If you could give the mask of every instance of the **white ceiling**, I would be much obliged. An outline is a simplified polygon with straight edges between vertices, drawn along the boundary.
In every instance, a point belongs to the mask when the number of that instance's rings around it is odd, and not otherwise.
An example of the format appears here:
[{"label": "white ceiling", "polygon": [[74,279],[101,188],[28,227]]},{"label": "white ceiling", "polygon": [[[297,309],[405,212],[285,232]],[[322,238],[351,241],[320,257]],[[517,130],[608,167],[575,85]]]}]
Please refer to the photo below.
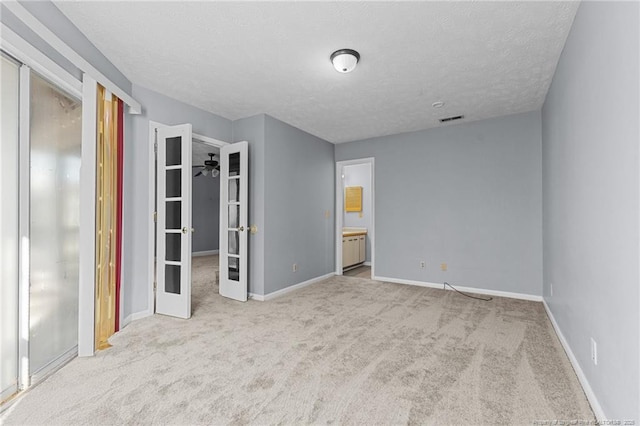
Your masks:
[{"label": "white ceiling", "polygon": [[[133,82],[232,120],[264,112],[334,143],[441,126],[439,118],[462,114],[470,121],[538,109],[542,105],[560,54],[578,6],[577,2],[209,2],[56,2],[60,10]],[[354,72],[347,74],[336,73],[329,60],[330,53],[341,48],[352,48],[360,52],[362,60]],[[431,103],[440,100],[446,103],[442,109],[433,109]]]}]

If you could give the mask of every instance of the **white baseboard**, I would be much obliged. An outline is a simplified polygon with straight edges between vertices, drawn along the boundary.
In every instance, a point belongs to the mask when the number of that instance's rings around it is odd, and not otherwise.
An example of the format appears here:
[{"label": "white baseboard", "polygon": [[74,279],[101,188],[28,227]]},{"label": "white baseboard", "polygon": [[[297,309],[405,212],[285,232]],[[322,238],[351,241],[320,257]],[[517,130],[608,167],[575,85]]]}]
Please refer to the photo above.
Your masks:
[{"label": "white baseboard", "polygon": [[206,251],[202,251],[192,252],[192,257],[208,256],[210,255],[219,254],[219,250],[210,250]]},{"label": "white baseboard", "polygon": [[[454,286],[460,291],[465,292],[485,295],[517,299],[541,302],[543,300],[542,296],[494,290],[458,286]],[[373,280],[401,284],[448,290],[453,291],[450,287],[446,287],[441,283],[435,283],[402,279],[393,278],[376,276],[371,279]]]},{"label": "white baseboard", "polygon": [[371,262],[370,261],[366,261],[362,264],[366,266],[371,266]]},{"label": "white baseboard", "polygon": [[266,300],[263,298],[266,296],[249,292],[248,295],[248,299],[250,299],[258,301],[262,301]]},{"label": "white baseboard", "polygon": [[607,420],[603,410],[585,375],[572,350],[562,332],[545,300],[543,298],[543,305],[555,331],[570,361],[582,387],[594,413],[598,421],[603,422]]},{"label": "white baseboard", "polygon": [[148,310],[147,310],[139,312],[133,313],[124,318],[121,325],[121,330],[133,321],[147,317],[153,315],[153,313]]},{"label": "white baseboard", "polygon": [[335,271],[322,276],[316,277],[306,281],[296,284],[274,292],[264,295],[260,295],[252,293],[249,293],[249,298],[259,301],[267,301],[279,297],[288,293],[302,288],[329,278],[335,275]]}]

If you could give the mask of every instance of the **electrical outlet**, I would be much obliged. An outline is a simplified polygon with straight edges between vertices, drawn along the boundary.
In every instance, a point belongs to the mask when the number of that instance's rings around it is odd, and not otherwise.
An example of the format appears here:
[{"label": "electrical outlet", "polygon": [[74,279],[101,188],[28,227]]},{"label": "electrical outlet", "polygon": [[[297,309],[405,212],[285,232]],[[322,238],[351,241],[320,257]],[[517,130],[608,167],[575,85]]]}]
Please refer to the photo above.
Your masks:
[{"label": "electrical outlet", "polygon": [[424,261],[420,261],[420,268],[424,269],[426,266],[426,262]]},{"label": "electrical outlet", "polygon": [[595,366],[596,364],[596,367],[598,363],[597,350],[597,345],[596,341],[592,338],[590,339],[591,343],[591,358]]},{"label": "electrical outlet", "polygon": [[447,263],[441,263],[441,270],[443,271],[447,271]]},{"label": "electrical outlet", "polygon": [[292,267],[292,271],[295,272],[297,272],[298,268],[298,267],[297,263],[294,263]]},{"label": "electrical outlet", "polygon": [[552,298],[553,294],[553,283],[550,283],[550,295]]}]

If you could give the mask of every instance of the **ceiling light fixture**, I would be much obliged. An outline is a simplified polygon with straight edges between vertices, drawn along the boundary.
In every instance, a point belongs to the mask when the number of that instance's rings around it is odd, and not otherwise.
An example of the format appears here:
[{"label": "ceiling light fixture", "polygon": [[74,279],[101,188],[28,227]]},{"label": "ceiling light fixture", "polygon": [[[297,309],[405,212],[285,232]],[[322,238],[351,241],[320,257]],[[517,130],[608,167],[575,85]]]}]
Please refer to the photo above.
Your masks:
[{"label": "ceiling light fixture", "polygon": [[338,72],[343,73],[347,73],[353,71],[358,63],[360,58],[360,54],[356,51],[351,49],[341,49],[336,51],[331,54],[330,59],[334,67]]},{"label": "ceiling light fixture", "polygon": [[433,109],[434,108],[440,108],[444,106],[444,102],[442,101],[437,101],[432,104]]}]

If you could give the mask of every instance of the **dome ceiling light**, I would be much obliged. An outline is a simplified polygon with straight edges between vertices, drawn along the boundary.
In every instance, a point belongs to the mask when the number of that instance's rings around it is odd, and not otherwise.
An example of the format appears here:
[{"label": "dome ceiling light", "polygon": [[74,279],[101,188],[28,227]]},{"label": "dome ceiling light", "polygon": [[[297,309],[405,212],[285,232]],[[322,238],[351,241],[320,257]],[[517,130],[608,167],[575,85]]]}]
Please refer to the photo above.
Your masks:
[{"label": "dome ceiling light", "polygon": [[358,63],[360,58],[360,54],[356,51],[351,49],[341,49],[336,51],[331,54],[330,59],[334,67],[338,72],[343,73],[347,73],[353,71]]}]

